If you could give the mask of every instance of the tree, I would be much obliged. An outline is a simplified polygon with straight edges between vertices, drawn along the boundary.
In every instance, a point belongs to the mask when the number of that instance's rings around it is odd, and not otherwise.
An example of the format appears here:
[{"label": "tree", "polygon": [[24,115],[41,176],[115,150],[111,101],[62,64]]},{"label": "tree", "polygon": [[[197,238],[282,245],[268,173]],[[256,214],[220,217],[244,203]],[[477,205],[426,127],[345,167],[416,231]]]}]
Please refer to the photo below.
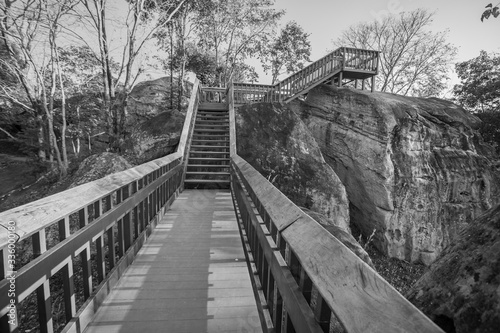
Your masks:
[{"label": "tree", "polygon": [[[0,10],[2,14],[0,29],[3,46],[7,53],[5,57],[0,58],[1,65],[14,76],[17,83],[22,89],[22,95],[16,90],[16,86],[5,84],[9,81],[2,80],[0,88],[0,98],[12,104],[22,108],[35,119],[38,126],[38,143],[39,149],[38,156],[44,162],[48,152],[49,161],[53,167],[55,157],[61,177],[66,174],[68,167],[68,161],[65,138],[66,130],[65,88],[63,80],[58,51],[58,44],[62,28],[61,22],[73,9],[76,4],[76,0],[41,0],[39,1],[6,1],[0,4]],[[54,124],[54,115],[57,110],[54,105],[56,94],[60,94],[62,101],[60,109],[62,121],[59,127],[61,142],[59,147]]]},{"label": "tree", "polygon": [[479,56],[470,60],[455,64],[456,73],[462,82],[454,87],[454,94],[458,103],[472,111],[481,113],[495,111],[500,111],[500,55],[496,54],[490,55],[486,51],[481,51]]},{"label": "tree", "polygon": [[293,73],[303,68],[306,62],[310,62],[311,47],[308,34],[294,20],[287,23],[278,36],[263,48],[260,56],[265,72],[271,71],[272,77],[272,85],[276,82],[279,76],[284,73]]},{"label": "tree", "polygon": [[493,8],[492,2],[485,7],[487,9],[482,13],[481,18],[482,23],[484,19],[488,19],[491,15],[492,16],[495,18],[497,18],[500,14],[499,8],[500,4],[500,3],[496,4]]},{"label": "tree", "polygon": [[373,21],[352,26],[342,33],[341,37],[335,42],[336,45],[381,51],[379,63],[379,73],[376,78],[377,90],[405,95],[425,97],[438,95],[446,86],[451,63],[457,51],[456,47],[446,42],[446,32],[434,33],[426,30],[432,20],[433,14],[423,9],[418,9],[410,12],[403,12],[398,15],[386,16],[380,21]]},{"label": "tree", "polygon": [[197,15],[197,30],[201,45],[205,50],[212,51],[215,55],[218,75],[218,85],[223,86],[228,82],[247,57],[255,55],[262,45],[267,43],[284,11],[278,11],[273,8],[274,0],[203,0]]}]

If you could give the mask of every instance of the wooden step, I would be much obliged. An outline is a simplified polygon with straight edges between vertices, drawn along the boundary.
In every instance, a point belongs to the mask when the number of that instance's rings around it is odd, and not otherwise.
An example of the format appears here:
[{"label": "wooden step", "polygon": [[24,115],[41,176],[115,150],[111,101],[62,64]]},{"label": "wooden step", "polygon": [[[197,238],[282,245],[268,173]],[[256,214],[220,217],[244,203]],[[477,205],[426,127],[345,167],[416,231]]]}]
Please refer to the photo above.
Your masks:
[{"label": "wooden step", "polygon": [[207,179],[185,179],[184,183],[222,183],[229,184],[230,182],[230,180],[226,180],[214,179],[215,180]]},{"label": "wooden step", "polygon": [[225,152],[211,151],[190,151],[190,157],[191,155],[191,154],[195,154],[200,155],[200,154],[205,155],[229,155],[230,153],[229,151]]},{"label": "wooden step", "polygon": [[208,132],[213,133],[228,133],[228,130],[226,129],[197,129],[195,126],[194,133],[197,133]]},{"label": "wooden step", "polygon": [[212,172],[194,171],[186,171],[186,175],[199,175],[216,176],[228,176],[231,174],[228,172]]},{"label": "wooden step", "polygon": [[206,161],[214,161],[212,162],[219,161],[228,161],[231,159],[229,158],[217,158],[197,157],[193,157],[189,156],[188,160]]},{"label": "wooden step", "polygon": [[204,143],[208,142],[206,143],[228,143],[229,145],[229,140],[192,140],[192,144],[193,146],[194,142]]},{"label": "wooden step", "polygon": [[[212,145],[191,145],[191,148],[215,148],[219,149],[224,148],[228,148],[231,146],[227,145],[222,146]],[[205,143],[211,143],[213,142],[209,141]]]},{"label": "wooden step", "polygon": [[190,167],[193,168],[229,168],[230,166],[230,165],[212,164],[188,164],[187,167],[190,168]]}]

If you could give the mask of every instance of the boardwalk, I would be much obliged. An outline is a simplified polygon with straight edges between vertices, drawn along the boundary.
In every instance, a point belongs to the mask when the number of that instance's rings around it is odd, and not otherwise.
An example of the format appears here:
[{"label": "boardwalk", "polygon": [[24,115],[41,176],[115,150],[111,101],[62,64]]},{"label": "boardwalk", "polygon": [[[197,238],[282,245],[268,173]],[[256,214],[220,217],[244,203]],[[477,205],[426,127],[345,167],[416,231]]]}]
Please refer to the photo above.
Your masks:
[{"label": "boardwalk", "polygon": [[85,332],[89,333],[142,332],[261,332],[259,317],[240,238],[230,192],[226,190],[185,190],[175,201],[171,208],[160,222],[149,240],[140,251],[134,263],[130,266],[103,305]]}]

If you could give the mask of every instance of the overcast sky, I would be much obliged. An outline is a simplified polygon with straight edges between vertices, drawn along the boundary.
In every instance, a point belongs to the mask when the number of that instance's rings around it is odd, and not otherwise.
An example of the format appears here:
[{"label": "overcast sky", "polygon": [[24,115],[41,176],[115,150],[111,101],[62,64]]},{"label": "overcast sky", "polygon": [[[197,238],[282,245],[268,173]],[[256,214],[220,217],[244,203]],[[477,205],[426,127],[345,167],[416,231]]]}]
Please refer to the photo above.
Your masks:
[{"label": "overcast sky", "polygon": [[[326,54],[327,50],[332,48],[332,40],[337,39],[343,30],[356,23],[371,21],[385,14],[393,13],[397,14],[402,11],[410,11],[417,8],[425,8],[435,12],[434,21],[431,27],[431,31],[438,31],[449,30],[448,40],[458,48],[457,62],[464,61],[478,56],[481,50],[500,52],[500,17],[487,19],[482,23],[480,18],[485,6],[489,3],[488,0],[341,0],[276,0],[276,6],[287,11],[282,23],[295,19],[309,34],[312,47],[312,60],[318,59]],[[261,73],[261,83],[269,83],[266,78]],[[500,0],[495,0],[494,5]]]}]

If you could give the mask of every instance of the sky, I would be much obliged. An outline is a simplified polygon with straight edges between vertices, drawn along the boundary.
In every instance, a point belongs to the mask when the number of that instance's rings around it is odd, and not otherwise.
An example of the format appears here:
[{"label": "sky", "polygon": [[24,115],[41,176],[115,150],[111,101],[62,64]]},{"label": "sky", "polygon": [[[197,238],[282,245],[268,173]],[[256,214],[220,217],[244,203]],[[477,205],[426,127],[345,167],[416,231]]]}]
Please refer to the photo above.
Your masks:
[{"label": "sky", "polygon": [[[500,18],[491,18],[481,23],[480,17],[485,7],[489,2],[488,0],[341,0],[276,0],[276,8],[287,10],[285,16],[282,20],[283,24],[292,20],[296,21],[310,36],[312,51],[311,60],[316,60],[327,54],[327,50],[333,48],[332,41],[337,39],[342,31],[357,23],[372,21],[379,18],[385,14],[396,14],[403,11],[409,11],[419,8],[425,8],[436,13],[430,30],[435,32],[449,30],[448,41],[458,47],[457,62],[465,61],[478,56],[481,50],[500,53]],[[258,70],[261,83],[270,83],[270,78]],[[458,78],[454,74],[452,78],[453,83],[458,83]],[[494,0],[493,5],[500,0]]]}]

